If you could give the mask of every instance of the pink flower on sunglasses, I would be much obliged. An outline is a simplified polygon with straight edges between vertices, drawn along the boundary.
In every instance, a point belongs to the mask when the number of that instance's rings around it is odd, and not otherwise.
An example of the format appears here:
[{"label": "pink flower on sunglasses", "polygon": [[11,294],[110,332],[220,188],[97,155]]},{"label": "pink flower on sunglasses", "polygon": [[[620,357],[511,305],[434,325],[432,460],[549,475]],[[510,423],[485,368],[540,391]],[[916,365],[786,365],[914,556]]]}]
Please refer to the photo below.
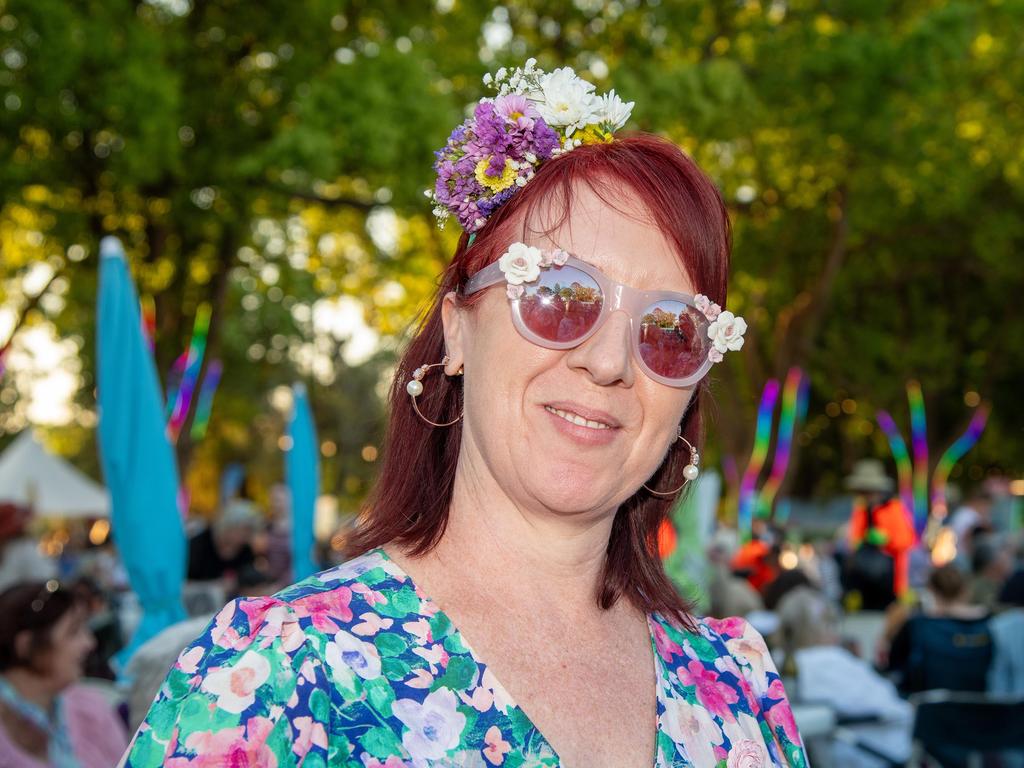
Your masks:
[{"label": "pink flower on sunglasses", "polygon": [[706,318],[710,321],[716,320],[722,311],[720,305],[711,301],[708,297],[702,294],[697,294],[694,298],[694,304],[697,309],[704,314]]}]

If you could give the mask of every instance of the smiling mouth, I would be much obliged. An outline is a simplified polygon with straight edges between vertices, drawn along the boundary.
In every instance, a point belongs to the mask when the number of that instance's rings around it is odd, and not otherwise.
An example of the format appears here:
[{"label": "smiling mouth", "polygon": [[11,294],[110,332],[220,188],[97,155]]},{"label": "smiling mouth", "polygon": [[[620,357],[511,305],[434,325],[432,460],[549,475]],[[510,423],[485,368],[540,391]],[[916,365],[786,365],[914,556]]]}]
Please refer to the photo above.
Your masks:
[{"label": "smiling mouth", "polygon": [[605,430],[611,429],[611,426],[602,422],[586,419],[578,414],[548,406],[544,406],[545,410],[575,425],[592,429]]}]

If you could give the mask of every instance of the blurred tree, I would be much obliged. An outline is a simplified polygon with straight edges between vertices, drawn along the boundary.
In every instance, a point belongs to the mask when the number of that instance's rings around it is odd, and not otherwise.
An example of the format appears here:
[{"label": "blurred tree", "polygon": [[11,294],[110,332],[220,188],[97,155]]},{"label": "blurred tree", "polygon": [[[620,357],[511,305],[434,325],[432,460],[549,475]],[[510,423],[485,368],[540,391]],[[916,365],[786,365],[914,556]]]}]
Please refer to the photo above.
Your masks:
[{"label": "blurred tree", "polygon": [[[751,322],[748,344],[714,381],[721,407],[710,429],[713,447],[742,466],[751,445],[757,396],[764,381],[799,363],[812,374],[812,402],[796,489],[805,493],[835,489],[845,464],[862,453],[886,451],[871,425],[875,406],[901,413],[905,380],[919,377],[928,398],[933,457],[963,425],[972,393],[993,402],[993,419],[969,463],[1019,473],[1024,467],[1018,380],[1024,367],[1024,322],[1015,305],[1024,281],[1020,264],[1024,110],[1017,96],[1024,74],[1020,52],[1021,2],[757,2],[486,2],[438,0],[434,3],[198,0],[63,3],[58,0],[0,0],[0,194],[0,302],[25,307],[20,285],[32,264],[52,262],[55,300],[33,312],[77,340],[83,365],[78,412],[86,429],[91,405],[92,314],[98,238],[110,232],[124,237],[142,290],[155,298],[157,363],[165,375],[185,348],[199,307],[212,307],[207,360],[222,359],[226,371],[200,455],[214,465],[239,458],[273,471],[279,425],[267,395],[298,376],[311,379],[320,436],[336,446],[327,483],[354,504],[373,475],[361,449],[380,440],[379,382],[405,329],[431,289],[456,233],[435,231],[420,192],[431,183],[430,158],[469,103],[480,96],[482,72],[536,55],[547,68],[569,63],[589,78],[636,101],[633,126],[663,133],[684,146],[719,182],[734,217],[735,243],[731,304]],[[359,352],[359,304],[380,351]],[[184,473],[194,450],[187,425],[177,446]],[[828,416],[822,409],[847,399],[857,406]]]}]

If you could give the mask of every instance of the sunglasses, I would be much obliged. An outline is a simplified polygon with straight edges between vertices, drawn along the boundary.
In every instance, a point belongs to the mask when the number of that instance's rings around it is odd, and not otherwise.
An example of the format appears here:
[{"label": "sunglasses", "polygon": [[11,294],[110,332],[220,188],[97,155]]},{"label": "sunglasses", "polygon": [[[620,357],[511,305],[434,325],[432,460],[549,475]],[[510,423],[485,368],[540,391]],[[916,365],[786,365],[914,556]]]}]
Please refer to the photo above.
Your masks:
[{"label": "sunglasses", "polygon": [[687,387],[699,382],[722,355],[716,351],[709,329],[721,310],[703,297],[668,291],[644,291],[616,282],[591,265],[560,250],[545,251],[516,242],[500,259],[477,272],[467,282],[464,293],[468,296],[502,282],[506,282],[514,326],[524,338],[542,347],[559,350],[575,348],[593,336],[612,313],[621,310],[630,317],[632,352],[640,368],[653,380],[672,387]]}]

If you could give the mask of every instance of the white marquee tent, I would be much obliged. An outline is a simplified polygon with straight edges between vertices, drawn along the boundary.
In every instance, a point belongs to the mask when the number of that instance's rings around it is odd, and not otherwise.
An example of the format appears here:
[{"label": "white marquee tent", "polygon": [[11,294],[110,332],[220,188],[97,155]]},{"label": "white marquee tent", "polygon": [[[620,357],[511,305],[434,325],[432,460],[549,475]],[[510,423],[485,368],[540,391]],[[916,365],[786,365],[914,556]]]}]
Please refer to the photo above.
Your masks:
[{"label": "white marquee tent", "polygon": [[0,502],[11,502],[31,506],[35,515],[42,517],[63,517],[76,518],[109,516],[110,498],[105,488],[88,477],[62,458],[50,454],[36,441],[30,429],[25,429],[0,456]]}]

